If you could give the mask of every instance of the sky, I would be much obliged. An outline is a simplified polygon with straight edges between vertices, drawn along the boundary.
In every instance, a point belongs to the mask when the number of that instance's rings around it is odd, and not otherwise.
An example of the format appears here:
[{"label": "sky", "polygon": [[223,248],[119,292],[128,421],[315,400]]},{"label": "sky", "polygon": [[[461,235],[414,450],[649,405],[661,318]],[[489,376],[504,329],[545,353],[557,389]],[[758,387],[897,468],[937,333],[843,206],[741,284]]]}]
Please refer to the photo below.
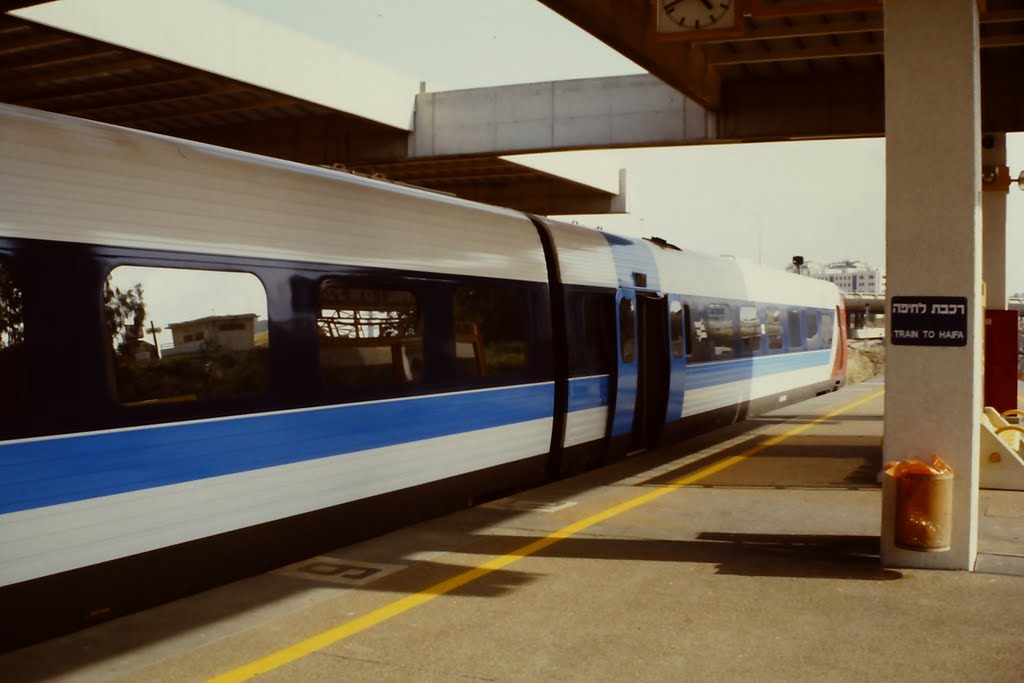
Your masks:
[{"label": "sky", "polygon": [[[112,25],[111,15],[128,24],[148,22],[159,27],[138,50],[163,41],[179,54],[218,45],[202,38],[203,24],[188,18],[213,13],[238,27],[241,15],[282,33],[318,57],[305,65],[315,74],[325,74],[312,83],[285,80],[282,87],[306,88],[307,98],[345,96],[364,105],[379,104],[395,120],[406,120],[419,81],[432,91],[641,73],[642,69],[534,0],[289,0],[64,0],[63,5],[83,7],[79,23],[95,22],[99,32]],[[627,168],[627,215],[568,216],[579,223],[634,236],[659,236],[685,248],[746,259],[783,269],[794,254],[819,263],[855,258],[885,268],[885,147],[882,139],[697,146],[565,153],[562,166],[584,170],[596,167]],[[1024,193],[1011,189],[1007,203],[1007,261],[1024,261]],[[1008,136],[1008,162],[1014,176],[1024,167],[1024,133]],[[1024,268],[1008,267],[1008,291],[1024,293]],[[280,67],[280,58],[249,61],[250,67],[265,74]],[[244,38],[240,27],[234,38]]]}]

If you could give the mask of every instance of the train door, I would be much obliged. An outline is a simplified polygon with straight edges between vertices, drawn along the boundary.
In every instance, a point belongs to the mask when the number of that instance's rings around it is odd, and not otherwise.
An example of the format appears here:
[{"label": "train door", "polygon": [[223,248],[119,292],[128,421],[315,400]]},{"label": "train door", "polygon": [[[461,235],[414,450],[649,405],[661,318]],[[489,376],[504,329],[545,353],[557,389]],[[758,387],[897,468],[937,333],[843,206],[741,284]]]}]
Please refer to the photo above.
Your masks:
[{"label": "train door", "polygon": [[620,290],[617,296],[618,352],[614,410],[611,425],[611,442],[609,455],[612,460],[634,451],[655,446],[660,438],[664,425],[668,399],[670,368],[669,364],[668,309],[666,297],[629,290]]},{"label": "train door", "polygon": [[617,347],[613,405],[613,409],[610,414],[608,460],[615,460],[623,456],[630,450],[635,407],[638,375],[636,316],[636,304],[637,296],[635,290],[620,289],[616,296]]},{"label": "train door", "polygon": [[668,310],[667,297],[641,293],[637,297],[638,311],[638,339],[639,359],[636,404],[633,427],[631,450],[656,447],[664,429],[670,381]]},{"label": "train door", "polygon": [[673,432],[664,436],[671,440],[679,438],[684,403],[687,361],[687,355],[692,352],[692,341],[687,339],[687,330],[690,325],[688,308],[680,295],[672,294],[668,296],[669,365],[668,384],[664,420],[666,429]]}]

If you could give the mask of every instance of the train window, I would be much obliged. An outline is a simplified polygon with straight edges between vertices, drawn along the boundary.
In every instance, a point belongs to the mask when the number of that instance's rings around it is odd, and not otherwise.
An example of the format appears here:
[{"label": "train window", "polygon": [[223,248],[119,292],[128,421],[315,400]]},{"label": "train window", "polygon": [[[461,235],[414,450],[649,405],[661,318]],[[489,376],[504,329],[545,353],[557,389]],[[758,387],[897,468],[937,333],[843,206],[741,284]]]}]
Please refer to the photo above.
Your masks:
[{"label": "train window", "polygon": [[[0,418],[6,418],[13,412],[19,412],[24,403],[28,382],[25,353],[23,303],[22,293],[15,280],[13,271],[7,258],[0,254],[0,375],[3,379],[4,388],[0,393]],[[0,433],[6,430],[0,429]]]},{"label": "train window", "polygon": [[628,298],[622,298],[619,303],[620,348],[621,358],[623,362],[629,363],[633,361],[635,356],[635,345],[634,302]]},{"label": "train window", "polygon": [[778,350],[783,348],[783,333],[782,314],[779,308],[769,308],[766,310],[765,331],[768,341],[768,350]]},{"label": "train window", "polygon": [[800,318],[800,311],[790,310],[788,313],[788,331],[790,348],[796,349],[802,347],[803,343]]},{"label": "train window", "polygon": [[22,344],[24,337],[23,306],[21,289],[16,284],[13,271],[6,257],[0,255],[0,349],[11,349]]},{"label": "train window", "polygon": [[744,353],[750,355],[758,355],[760,351],[762,324],[756,307],[744,305],[740,307],[740,331],[742,346]]},{"label": "train window", "polygon": [[809,349],[813,349],[818,347],[818,313],[815,311],[804,311],[803,315],[805,324],[807,344]]},{"label": "train window", "polygon": [[824,346],[830,349],[833,339],[833,332],[834,322],[833,313],[829,312],[821,313],[821,326],[823,337]]},{"label": "train window", "polygon": [[113,361],[116,398],[124,405],[135,406],[234,398],[256,395],[266,390],[269,374],[269,343],[266,319],[267,303],[265,290],[256,276],[246,273],[132,266],[114,267],[105,281],[103,295],[105,322]]},{"label": "train window", "polygon": [[714,357],[719,358],[726,358],[734,356],[736,326],[734,320],[732,306],[724,303],[708,303],[705,308],[705,317],[708,333],[714,348]]},{"label": "train window", "polygon": [[456,356],[459,377],[464,378],[501,376],[525,372],[527,365],[528,335],[528,319],[526,299],[523,290],[512,287],[461,287],[455,290],[454,305]]},{"label": "train window", "polygon": [[369,389],[382,386],[406,384],[421,379],[423,371],[423,355],[419,307],[413,293],[407,290],[369,287],[338,280],[327,280],[321,283],[317,318],[320,367],[325,384],[330,388],[347,389]]},{"label": "train window", "polygon": [[689,363],[697,363],[715,360],[715,352],[714,343],[709,334],[709,327],[706,317],[708,308],[702,301],[691,301],[691,303],[684,306],[684,314],[687,330],[687,359]]},{"label": "train window", "polygon": [[568,299],[571,320],[575,321],[569,331],[570,338],[569,359],[571,377],[581,377],[610,373],[614,363],[614,296],[610,294],[571,292]]},{"label": "train window", "polygon": [[686,356],[688,361],[694,361],[696,358],[697,345],[695,343],[695,326],[691,311],[690,304],[684,304],[684,320],[686,340]]},{"label": "train window", "polygon": [[670,337],[672,353],[675,358],[683,358],[684,354],[684,337],[683,333],[684,325],[683,307],[681,302],[677,300],[672,300],[670,304]]}]

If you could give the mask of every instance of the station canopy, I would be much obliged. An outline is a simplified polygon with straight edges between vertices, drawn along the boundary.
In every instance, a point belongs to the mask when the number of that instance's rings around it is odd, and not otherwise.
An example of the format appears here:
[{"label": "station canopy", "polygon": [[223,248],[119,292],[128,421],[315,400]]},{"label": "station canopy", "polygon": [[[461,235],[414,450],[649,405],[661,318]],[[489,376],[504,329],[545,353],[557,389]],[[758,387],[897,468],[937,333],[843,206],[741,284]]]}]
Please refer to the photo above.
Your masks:
[{"label": "station canopy", "polygon": [[[537,213],[585,213],[589,211],[555,210],[543,198],[570,197],[608,202],[611,193],[516,163],[493,153],[430,157],[409,155],[409,131],[273,90],[27,20],[5,12],[41,3],[30,0],[0,0],[0,101],[368,175]],[[884,26],[881,0],[749,0],[737,4],[744,9],[731,28],[667,34],[658,31],[655,16],[661,0],[537,0],[643,67],[653,76],[713,114],[715,131],[708,142],[732,142],[884,136]],[[985,0],[981,5],[982,128],[987,132],[1024,131],[1024,88],[1020,88],[1020,65],[1024,63],[1024,0]]]}]

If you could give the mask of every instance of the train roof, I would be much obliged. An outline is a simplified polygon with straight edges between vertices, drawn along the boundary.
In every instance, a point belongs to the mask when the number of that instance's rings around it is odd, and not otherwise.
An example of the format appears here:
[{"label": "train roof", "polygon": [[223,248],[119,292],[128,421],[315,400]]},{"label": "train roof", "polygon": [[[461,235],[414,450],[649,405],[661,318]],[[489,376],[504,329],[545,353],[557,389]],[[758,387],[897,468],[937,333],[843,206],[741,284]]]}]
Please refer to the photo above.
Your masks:
[{"label": "train roof", "polygon": [[544,282],[548,281],[540,240],[530,219],[518,212],[336,171],[10,105],[0,105],[0,157],[5,179],[0,188],[0,236],[282,259]]},{"label": "train roof", "polygon": [[751,300],[767,303],[794,304],[832,308],[839,300],[839,290],[833,283],[687,249],[680,249],[661,240],[655,240],[627,237],[554,220],[545,220],[559,252],[562,279],[566,284],[601,286],[615,281],[622,287],[635,287],[634,273],[648,275],[644,289],[742,301]]},{"label": "train roof", "polygon": [[[542,245],[530,218],[519,212],[328,169],[0,103],[0,157],[6,181],[0,185],[0,236],[250,257],[542,282],[548,281]],[[646,240],[623,236],[555,220],[543,219],[554,238],[562,281],[574,285],[634,287],[633,273],[648,277],[642,288],[729,299],[831,306],[839,299],[833,284]]]}]

